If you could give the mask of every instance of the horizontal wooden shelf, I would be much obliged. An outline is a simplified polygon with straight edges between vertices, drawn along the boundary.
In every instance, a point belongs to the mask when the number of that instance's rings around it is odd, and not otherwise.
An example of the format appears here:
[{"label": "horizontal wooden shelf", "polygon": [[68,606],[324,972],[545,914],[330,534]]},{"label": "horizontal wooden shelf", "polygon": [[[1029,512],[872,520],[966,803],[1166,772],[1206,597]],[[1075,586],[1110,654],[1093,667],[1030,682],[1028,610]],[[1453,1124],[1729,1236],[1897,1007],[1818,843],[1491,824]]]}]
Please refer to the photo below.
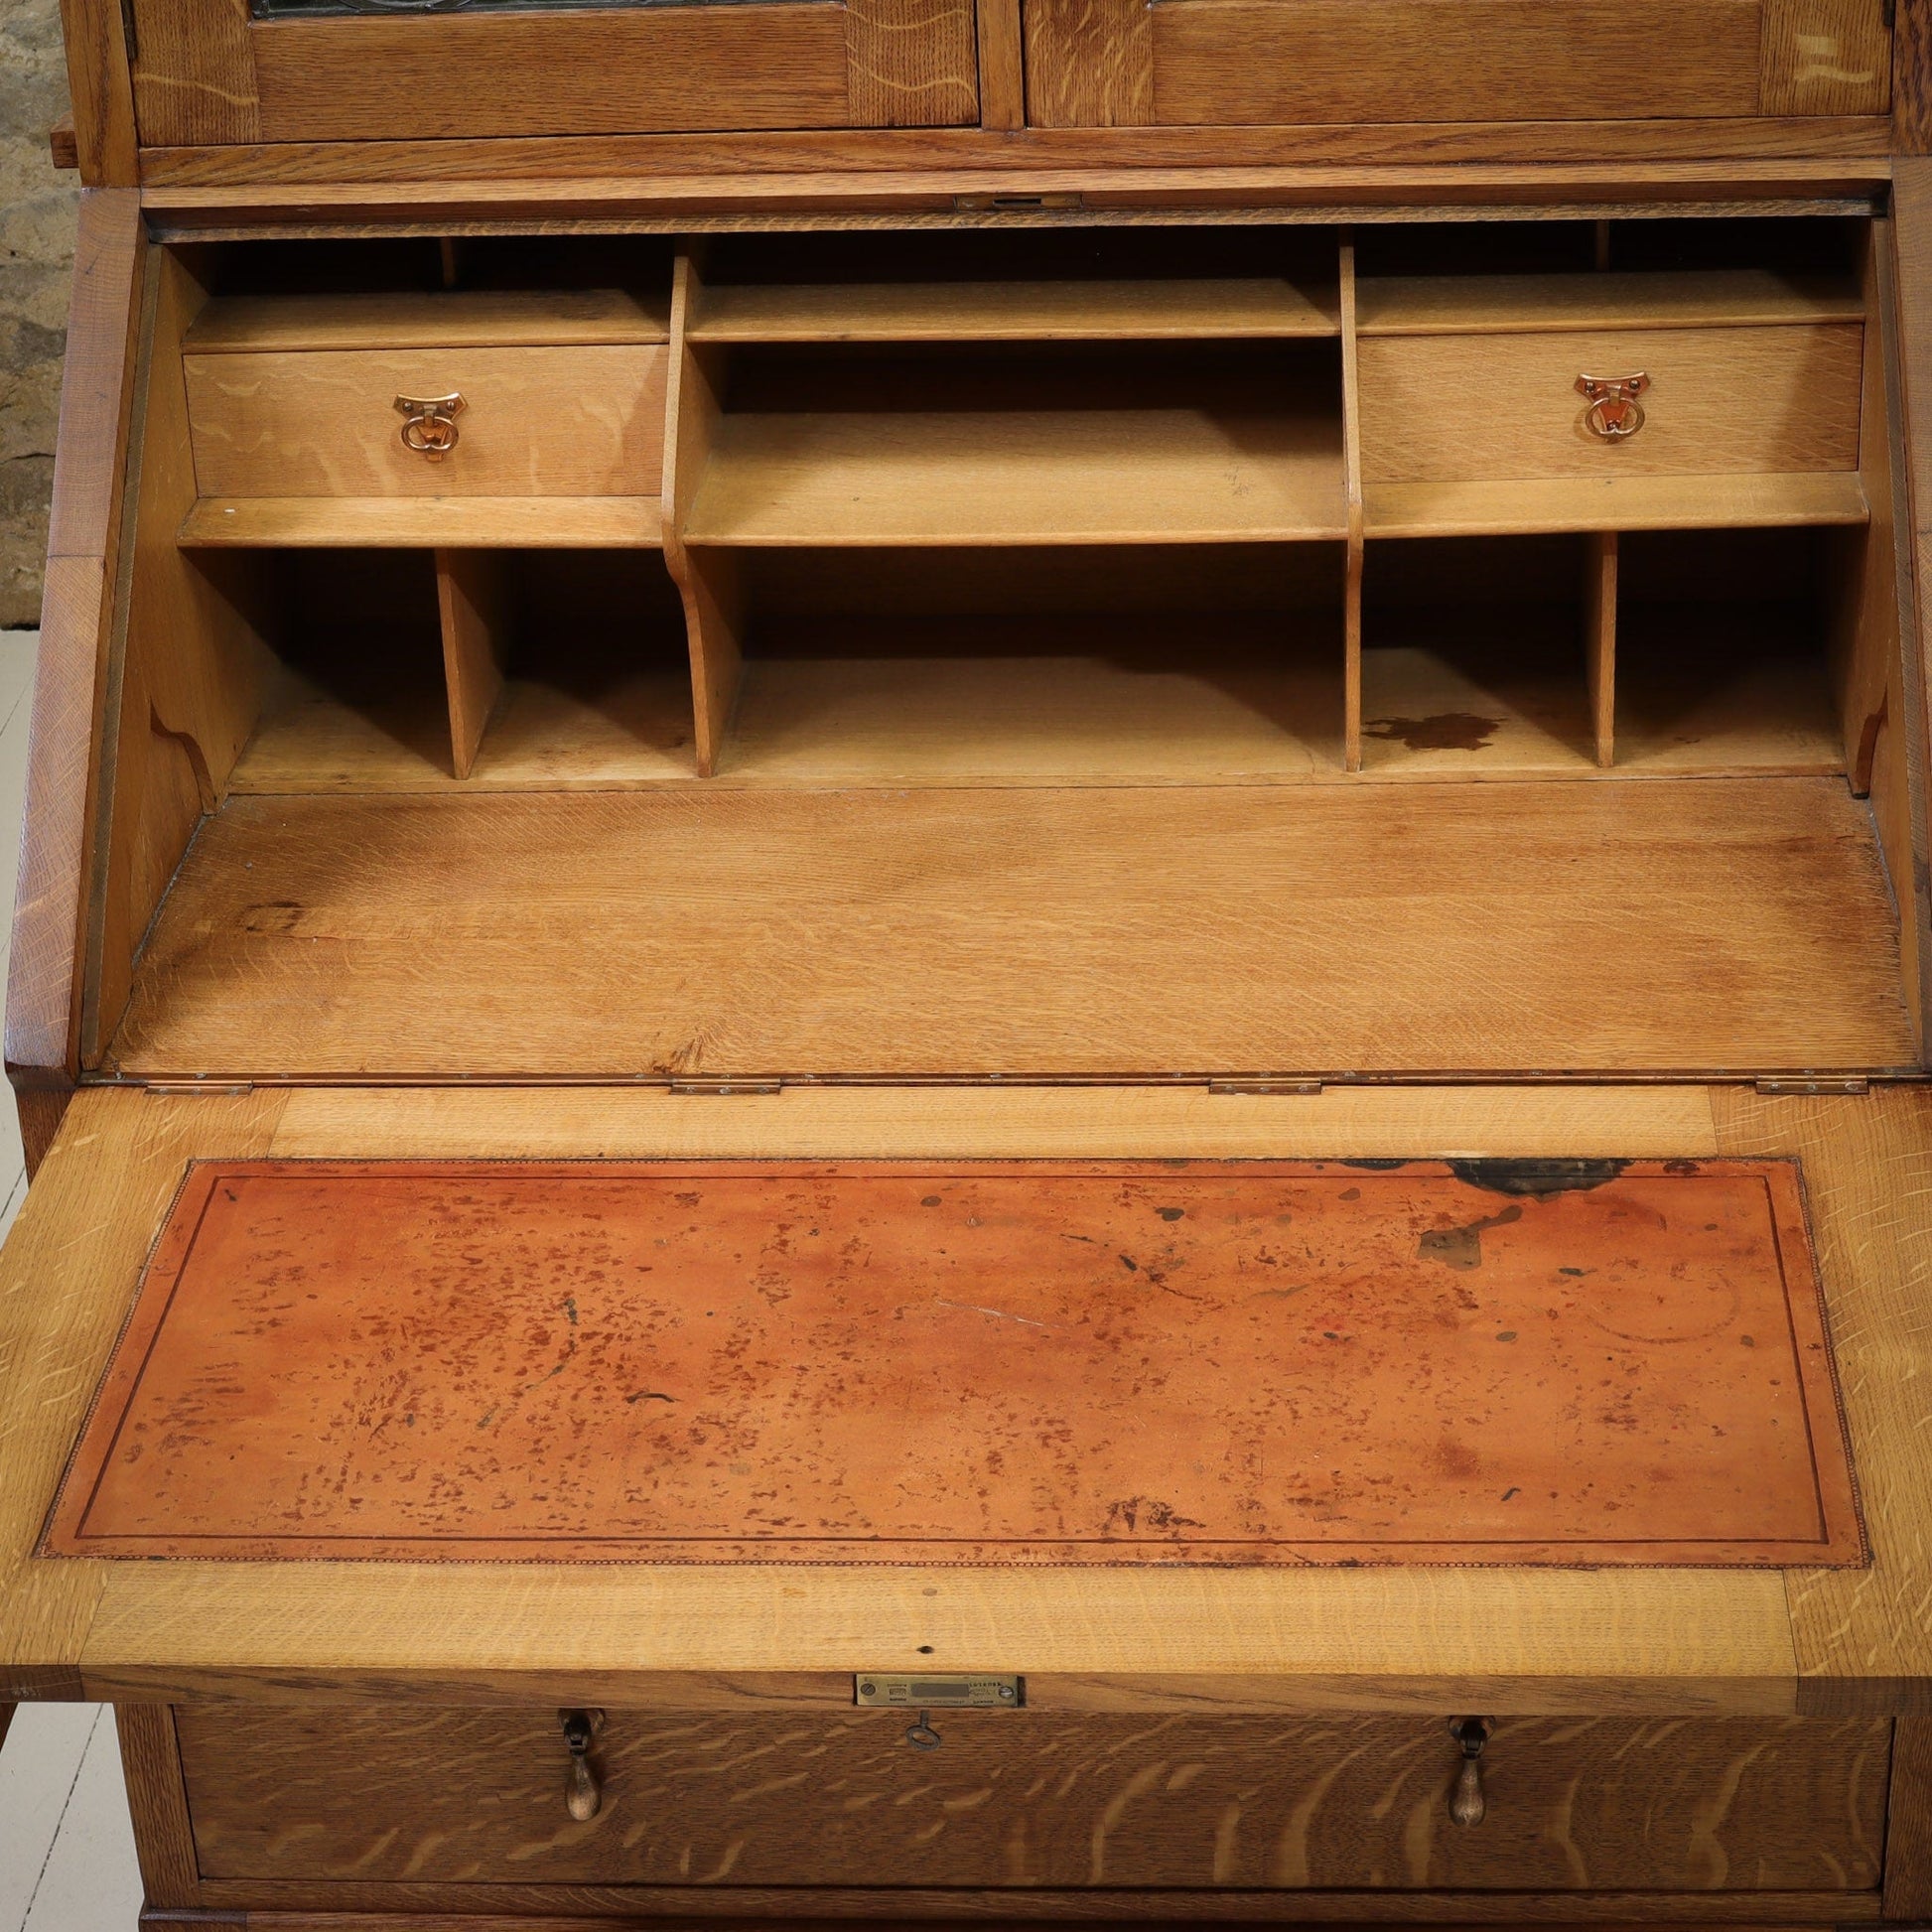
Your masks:
[{"label": "horizontal wooden shelf", "polygon": [[1339,295],[1333,288],[1312,292],[1282,279],[1175,280],[817,285],[749,284],[708,287],[688,335],[696,342],[829,342],[1177,340],[1339,337]]},{"label": "horizontal wooden shelf", "polygon": [[177,538],[183,547],[561,548],[659,548],[662,544],[661,500],[657,497],[469,497],[357,498],[298,497],[205,498],[195,504]]},{"label": "horizontal wooden shelf", "polygon": [[1864,304],[1855,284],[1832,277],[1787,277],[1763,270],[1362,279],[1357,286],[1358,334],[1368,336],[1503,334],[1652,328],[1747,327],[1863,321]]},{"label": "horizontal wooden shelf", "polygon": [[1339,421],[1282,416],[1229,418],[1194,410],[1136,410],[725,415],[684,533],[690,543],[743,546],[1049,544],[1340,539],[1347,532]]},{"label": "horizontal wooden shelf", "polygon": [[616,290],[356,293],[219,298],[207,303],[184,340],[187,354],[363,348],[615,345],[661,343],[669,340],[669,297],[653,298]]},{"label": "horizontal wooden shelf", "polygon": [[1776,475],[1377,483],[1363,485],[1364,527],[1370,537],[1403,537],[1864,524],[1870,515],[1859,473],[1847,471]]}]

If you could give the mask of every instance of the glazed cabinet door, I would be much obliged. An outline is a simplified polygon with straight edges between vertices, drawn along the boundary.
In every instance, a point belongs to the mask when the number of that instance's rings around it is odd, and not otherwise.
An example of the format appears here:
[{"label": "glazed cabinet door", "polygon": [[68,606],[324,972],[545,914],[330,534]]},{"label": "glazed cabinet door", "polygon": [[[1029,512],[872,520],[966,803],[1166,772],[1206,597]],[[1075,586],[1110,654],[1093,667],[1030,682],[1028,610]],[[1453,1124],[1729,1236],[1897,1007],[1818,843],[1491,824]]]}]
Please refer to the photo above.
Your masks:
[{"label": "glazed cabinet door", "polygon": [[1025,0],[1029,119],[1041,126],[1563,122],[1882,113],[1889,104],[1890,34],[1881,0]]},{"label": "glazed cabinet door", "polygon": [[139,131],[144,146],[953,125],[979,117],[973,0],[596,0],[562,9],[551,0],[128,0]]}]

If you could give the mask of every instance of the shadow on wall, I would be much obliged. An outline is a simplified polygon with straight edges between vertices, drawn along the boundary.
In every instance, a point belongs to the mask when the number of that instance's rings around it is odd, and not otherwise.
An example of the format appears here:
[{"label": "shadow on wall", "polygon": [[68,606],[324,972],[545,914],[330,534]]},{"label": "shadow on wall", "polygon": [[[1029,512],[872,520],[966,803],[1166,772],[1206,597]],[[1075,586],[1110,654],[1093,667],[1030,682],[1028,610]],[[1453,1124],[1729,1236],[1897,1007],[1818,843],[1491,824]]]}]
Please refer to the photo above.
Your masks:
[{"label": "shadow on wall", "polygon": [[49,157],[48,130],[69,108],[58,0],[7,0],[0,7],[0,627],[36,627],[39,623],[67,306],[79,186],[76,174],[56,172]]}]

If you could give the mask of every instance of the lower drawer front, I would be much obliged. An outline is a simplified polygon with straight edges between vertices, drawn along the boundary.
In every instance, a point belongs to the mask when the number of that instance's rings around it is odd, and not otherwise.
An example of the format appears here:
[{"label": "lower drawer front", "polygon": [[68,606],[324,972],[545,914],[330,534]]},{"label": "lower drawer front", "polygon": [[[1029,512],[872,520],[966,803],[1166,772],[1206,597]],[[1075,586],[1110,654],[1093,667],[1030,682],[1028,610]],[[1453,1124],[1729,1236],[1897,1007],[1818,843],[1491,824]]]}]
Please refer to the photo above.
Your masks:
[{"label": "lower drawer front", "polygon": [[1883,1721],[1499,1720],[1483,1756],[1487,1815],[1471,1828],[1448,1815],[1461,1753],[1442,1721],[1075,1717],[1031,1712],[934,1714],[938,1745],[913,1746],[904,1712],[675,1717],[611,1710],[592,1753],[603,1790],[598,1816],[574,1823],[566,1807],[568,1756],[557,1712],[302,1713],[229,1708],[176,1714],[201,1870],[209,1879],[891,1886],[1320,1887],[1734,1890],[1871,1889],[1879,1878],[1890,1726]]},{"label": "lower drawer front", "polygon": [[[1362,471],[1367,482],[1496,481],[1676,475],[1793,474],[1858,468],[1863,325],[1853,322],[1784,327],[1551,331],[1547,333],[1370,338],[1359,345]],[[1641,376],[1642,427],[1611,440],[1592,429],[1580,377],[1612,381]]]},{"label": "lower drawer front", "polygon": [[[444,495],[655,495],[661,487],[666,350],[657,345],[585,345],[560,346],[437,347],[189,354],[185,364],[197,483],[203,497]],[[432,455],[404,444],[407,416],[397,399],[425,402],[461,397],[445,410],[454,445]]]}]

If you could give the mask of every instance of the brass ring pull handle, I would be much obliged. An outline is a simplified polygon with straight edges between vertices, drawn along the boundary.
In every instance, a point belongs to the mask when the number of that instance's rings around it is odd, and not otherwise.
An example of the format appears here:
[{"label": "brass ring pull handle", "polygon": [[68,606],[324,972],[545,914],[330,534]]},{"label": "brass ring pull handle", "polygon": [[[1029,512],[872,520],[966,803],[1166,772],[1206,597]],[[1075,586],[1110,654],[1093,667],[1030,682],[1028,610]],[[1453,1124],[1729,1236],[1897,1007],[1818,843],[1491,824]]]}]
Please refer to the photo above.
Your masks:
[{"label": "brass ring pull handle", "polygon": [[1604,441],[1621,441],[1634,436],[1644,427],[1646,415],[1639,398],[1651,386],[1648,373],[1639,372],[1628,376],[1608,378],[1580,374],[1575,387],[1589,401],[1584,420],[1593,435]]},{"label": "brass ring pull handle", "polygon": [[398,433],[405,449],[424,456],[428,462],[439,462],[457,446],[460,434],[455,419],[466,407],[465,398],[458,392],[446,396],[430,398],[396,397],[393,406],[405,418]]},{"label": "brass ring pull handle", "polygon": [[597,1710],[566,1710],[559,1714],[565,1740],[570,1756],[566,1785],[566,1802],[569,1815],[575,1822],[586,1823],[597,1816],[602,1802],[601,1782],[589,1756],[593,1742],[604,1722],[604,1712]]},{"label": "brass ring pull handle", "polygon": [[1460,1747],[1462,1756],[1449,1801],[1449,1816],[1457,1826],[1470,1829],[1480,1824],[1486,1815],[1486,1799],[1482,1781],[1481,1756],[1493,1729],[1492,1722],[1484,1717],[1450,1720],[1449,1728]]}]

